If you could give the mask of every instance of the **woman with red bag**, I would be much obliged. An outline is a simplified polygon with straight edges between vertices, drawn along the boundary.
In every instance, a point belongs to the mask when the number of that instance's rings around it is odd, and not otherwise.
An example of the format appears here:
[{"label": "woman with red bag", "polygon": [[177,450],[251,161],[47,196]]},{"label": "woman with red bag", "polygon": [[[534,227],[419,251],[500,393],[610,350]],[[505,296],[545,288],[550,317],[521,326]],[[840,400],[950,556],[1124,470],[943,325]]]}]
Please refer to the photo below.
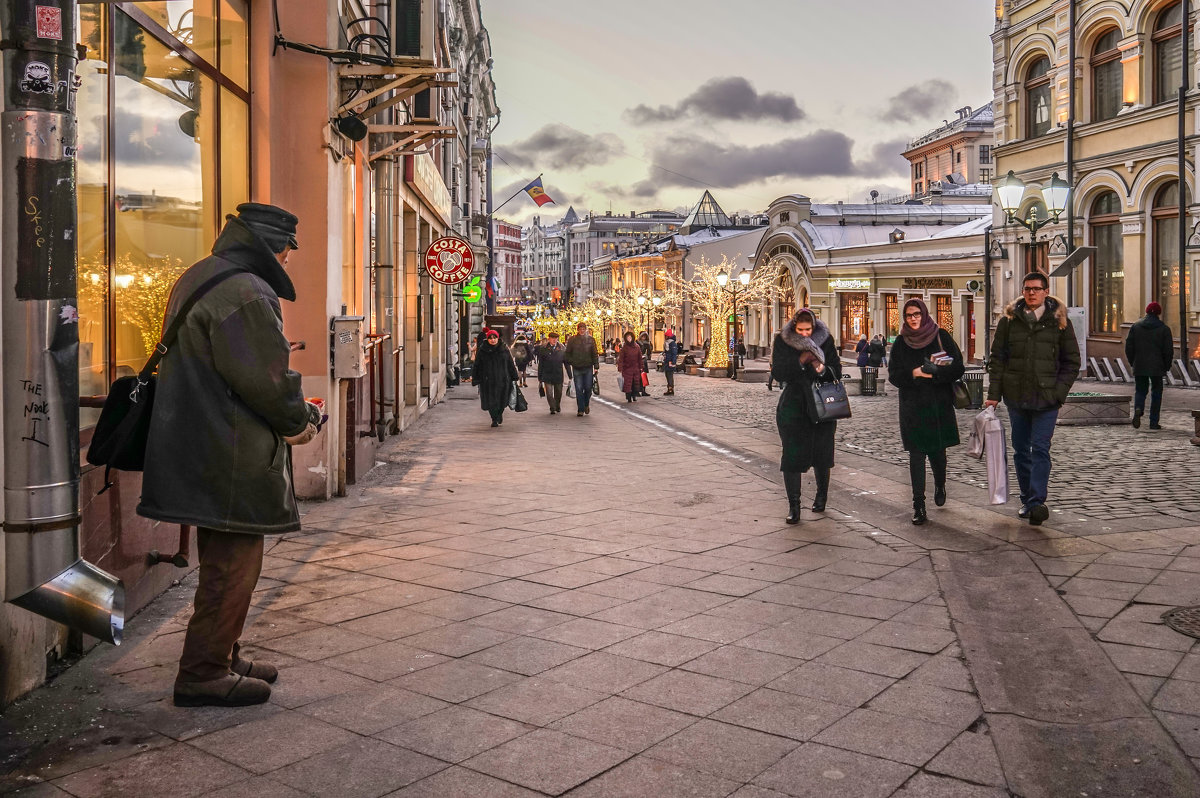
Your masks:
[{"label": "woman with red bag", "polygon": [[617,357],[617,367],[622,376],[622,388],[625,394],[627,402],[635,402],[638,394],[642,393],[642,350],[636,341],[633,332],[628,331],[624,333],[624,343]]}]

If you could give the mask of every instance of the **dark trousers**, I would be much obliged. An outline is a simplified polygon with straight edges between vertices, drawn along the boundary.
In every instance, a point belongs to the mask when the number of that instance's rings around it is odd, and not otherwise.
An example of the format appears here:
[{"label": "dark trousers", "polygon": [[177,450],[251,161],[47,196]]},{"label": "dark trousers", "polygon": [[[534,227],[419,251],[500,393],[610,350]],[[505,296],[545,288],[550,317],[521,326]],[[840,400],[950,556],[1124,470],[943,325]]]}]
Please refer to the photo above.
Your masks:
[{"label": "dark trousers", "polygon": [[913,499],[914,503],[924,503],[926,482],[926,471],[925,464],[927,458],[934,475],[935,486],[945,486],[947,471],[947,457],[945,449],[929,453],[914,451],[909,451],[909,465]]},{"label": "dark trousers", "polygon": [[263,561],[264,539],[261,535],[234,533],[201,528],[196,531],[200,567],[193,612],[186,633],[176,681],[188,683],[201,682],[222,678],[230,673],[234,647],[242,633],[254,589],[259,577]]},{"label": "dark trousers", "polygon": [[675,367],[672,365],[668,365],[663,367],[668,390],[673,391],[674,385],[674,377]]},{"label": "dark trousers", "polygon": [[591,367],[575,367],[573,379],[576,394],[575,396],[578,411],[582,412],[590,405],[590,396],[592,392],[594,373]]},{"label": "dark trousers", "polygon": [[563,392],[563,385],[561,382],[556,384],[550,383],[542,383],[548,404],[550,410],[561,411],[561,400]]},{"label": "dark trousers", "polygon": [[1050,448],[1059,408],[1044,410],[1025,410],[1009,407],[1014,466],[1020,489],[1020,500],[1023,507],[1046,503],[1048,483],[1051,466]]},{"label": "dark trousers", "polygon": [[1135,376],[1134,410],[1139,413],[1144,412],[1147,393],[1149,393],[1151,401],[1149,416],[1150,423],[1157,424],[1159,420],[1165,379],[1161,376],[1154,377],[1148,376]]},{"label": "dark trousers", "polygon": [[493,409],[488,411],[493,422],[502,423],[502,417],[506,406],[502,406],[498,409]]}]

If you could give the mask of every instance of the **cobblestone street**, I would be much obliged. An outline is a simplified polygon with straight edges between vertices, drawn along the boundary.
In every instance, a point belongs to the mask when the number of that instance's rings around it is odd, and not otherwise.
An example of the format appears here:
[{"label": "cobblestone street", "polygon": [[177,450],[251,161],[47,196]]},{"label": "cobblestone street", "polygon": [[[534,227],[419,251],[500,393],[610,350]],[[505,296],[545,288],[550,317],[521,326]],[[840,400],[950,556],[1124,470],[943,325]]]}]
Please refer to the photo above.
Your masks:
[{"label": "cobblestone street", "polygon": [[[1168,388],[1161,433],[1124,426],[1090,426],[1058,427],[1051,450],[1054,462],[1049,493],[1052,510],[1073,522],[1111,521],[1162,516],[1161,522],[1193,521],[1200,512],[1200,450],[1189,444],[1194,422],[1184,406],[1200,410],[1200,389]],[[677,377],[677,395],[660,400],[751,425],[775,433],[775,406],[780,392],[767,392],[766,385],[686,376]],[[840,449],[906,468],[907,458],[899,439],[897,390],[889,384],[886,397],[852,397],[854,419],[839,424],[837,441]],[[957,413],[963,446],[949,451],[950,478],[975,487],[986,488],[986,464],[963,453],[975,411],[964,410]],[[1083,380],[1075,385],[1077,391],[1113,392],[1114,386]],[[662,376],[655,374],[653,395],[661,394]],[[1008,420],[1003,403],[997,411],[1007,430]],[[846,374],[857,377],[857,367],[844,367]],[[1119,386],[1115,390],[1130,394],[1133,386]],[[1015,474],[1010,474],[1011,493],[1015,496]],[[1150,529],[1160,525],[1159,520],[1145,522]]]}]

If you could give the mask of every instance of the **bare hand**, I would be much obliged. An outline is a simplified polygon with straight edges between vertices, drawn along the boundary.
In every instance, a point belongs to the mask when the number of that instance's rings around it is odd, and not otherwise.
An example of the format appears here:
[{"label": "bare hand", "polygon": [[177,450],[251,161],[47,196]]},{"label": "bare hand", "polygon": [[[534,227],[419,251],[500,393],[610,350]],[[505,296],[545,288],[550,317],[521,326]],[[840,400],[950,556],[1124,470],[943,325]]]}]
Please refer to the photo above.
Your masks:
[{"label": "bare hand", "polygon": [[317,434],[317,430],[316,425],[309,423],[302,432],[292,436],[285,436],[284,441],[288,444],[294,446],[304,445],[311,441]]},{"label": "bare hand", "polygon": [[815,371],[819,374],[824,373],[825,367],[823,363],[818,362],[814,363],[814,367]]},{"label": "bare hand", "polygon": [[994,408],[999,405],[999,400],[993,400],[989,399],[984,402],[984,408]]},{"label": "bare hand", "polygon": [[932,375],[923,371],[921,367],[916,367],[913,371],[913,378],[931,378]]}]

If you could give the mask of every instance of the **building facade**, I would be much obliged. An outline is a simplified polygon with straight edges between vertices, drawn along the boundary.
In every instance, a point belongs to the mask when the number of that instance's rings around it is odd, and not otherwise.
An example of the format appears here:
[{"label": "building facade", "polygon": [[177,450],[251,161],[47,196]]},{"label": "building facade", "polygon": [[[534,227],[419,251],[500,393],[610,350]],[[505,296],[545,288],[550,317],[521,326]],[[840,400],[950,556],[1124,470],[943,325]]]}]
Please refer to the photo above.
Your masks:
[{"label": "building facade", "polygon": [[[275,9],[268,0],[223,0],[221,4],[73,2],[60,5],[74,20],[82,56],[78,64],[77,202],[80,448],[85,451],[111,380],[140,369],[158,338],[163,311],[177,275],[206,255],[227,214],[244,201],[270,202],[298,214],[300,246],[287,266],[299,298],[284,305],[284,333],[293,344],[292,367],[303,375],[303,391],[324,399],[330,418],[313,443],[292,451],[296,491],[300,497],[322,499],[343,492],[375,464],[375,449],[386,435],[400,433],[446,393],[462,308],[450,287],[434,283],[422,268],[421,253],[432,240],[447,233],[469,238],[483,262],[487,237],[470,226],[486,209],[486,153],[497,113],[490,73],[490,48],[477,0],[410,0],[368,11],[358,0],[294,0]],[[130,616],[181,575],[171,564],[147,565],[149,550],[172,552],[180,545],[181,528],[151,524],[135,514],[141,474],[114,472],[116,485],[98,496],[104,473],[84,465],[79,486],[82,557],[123,579]],[[43,680],[48,656],[68,650],[66,628],[5,604],[0,610],[0,706]]]},{"label": "building facade", "polygon": [[[1079,310],[1088,355],[1120,357],[1126,332],[1151,300],[1162,304],[1165,320],[1178,339],[1182,322],[1188,324],[1190,358],[1199,356],[1200,290],[1197,285],[1195,178],[1196,36],[1183,58],[1182,3],[1172,0],[1135,0],[1126,4],[1094,0],[1007,0],[997,5],[993,72],[997,175],[1012,171],[1028,185],[1018,215],[1046,218],[1040,190],[1055,172],[1071,183],[1070,207],[1057,224],[1048,224],[1033,241],[1027,231],[996,211],[994,232],[1007,258],[1006,279],[996,287],[1003,302],[1018,296],[1020,275],[1031,269],[1053,270],[1076,245],[1096,246],[1096,252],[1069,275],[1052,279],[1052,292]],[[1193,241],[1180,251],[1179,114],[1178,89],[1185,78],[1190,89],[1185,97],[1184,233]]]},{"label": "building facade", "polygon": [[496,290],[498,302],[507,306],[515,305],[521,298],[522,278],[521,267],[522,249],[521,227],[513,223],[498,219],[492,221],[494,228],[494,239],[493,256],[495,260],[494,273],[498,284]]},{"label": "building facade", "polygon": [[957,118],[913,140],[902,154],[910,164],[911,195],[915,198],[927,197],[936,184],[940,188],[973,184],[989,184],[995,175],[992,154],[994,143],[992,106],[988,104],[975,109],[968,106],[956,110]]},{"label": "building facade", "polygon": [[610,212],[602,215],[590,213],[580,222],[573,224],[569,229],[567,242],[571,283],[575,304],[581,304],[597,293],[609,289],[595,284],[592,279],[591,266],[598,259],[639,248],[676,231],[684,218],[670,211],[654,210],[641,212],[632,211],[627,215],[614,215]]}]

